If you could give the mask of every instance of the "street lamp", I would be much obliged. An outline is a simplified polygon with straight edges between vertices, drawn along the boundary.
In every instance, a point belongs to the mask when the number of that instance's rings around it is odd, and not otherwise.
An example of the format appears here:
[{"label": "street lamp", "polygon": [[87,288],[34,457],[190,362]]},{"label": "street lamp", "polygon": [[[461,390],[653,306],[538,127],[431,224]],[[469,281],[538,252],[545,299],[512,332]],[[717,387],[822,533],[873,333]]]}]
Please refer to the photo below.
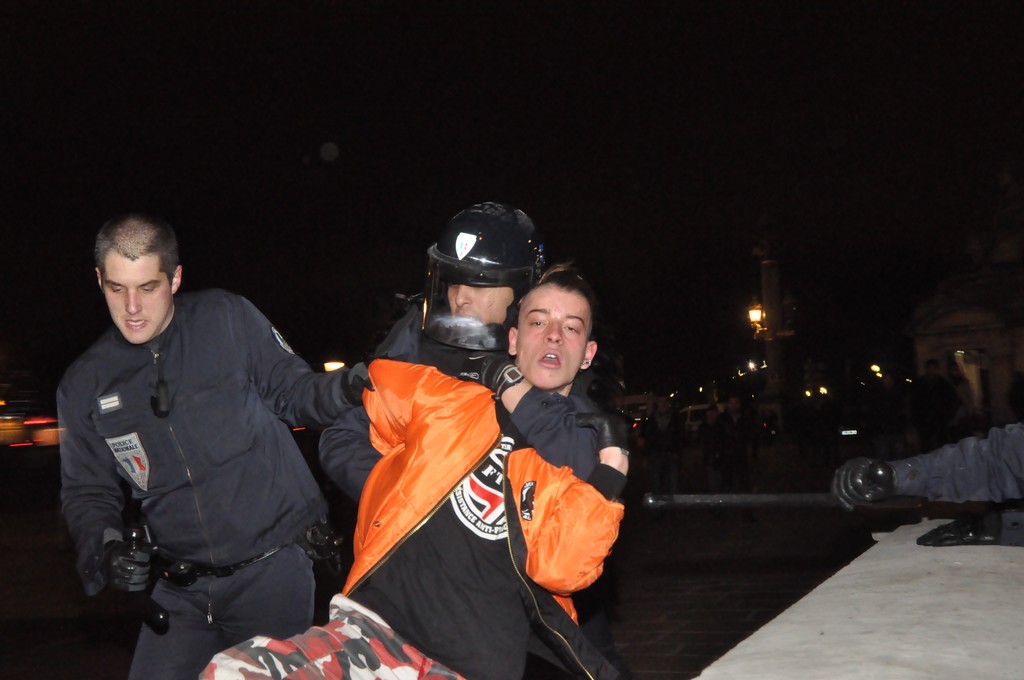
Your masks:
[{"label": "street lamp", "polygon": [[755,339],[762,337],[766,331],[766,321],[764,311],[759,302],[755,299],[748,311],[748,317],[751,325],[754,330],[754,335]]},{"label": "street lamp", "polygon": [[768,241],[764,240],[754,252],[760,263],[760,297],[755,296],[754,302],[748,310],[748,318],[754,330],[754,338],[764,342],[766,379],[761,397],[759,410],[772,416],[782,428],[781,398],[784,393],[785,374],[781,343],[778,339],[793,334],[790,330],[783,327],[783,311],[780,286],[778,261],[771,256]]}]

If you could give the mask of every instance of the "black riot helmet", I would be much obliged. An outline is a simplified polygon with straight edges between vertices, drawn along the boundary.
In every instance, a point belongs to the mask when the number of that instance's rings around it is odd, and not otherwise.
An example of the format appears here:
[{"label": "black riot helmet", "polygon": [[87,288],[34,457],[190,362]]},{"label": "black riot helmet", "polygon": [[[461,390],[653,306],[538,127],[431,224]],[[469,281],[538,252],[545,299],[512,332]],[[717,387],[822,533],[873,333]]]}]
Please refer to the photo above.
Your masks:
[{"label": "black riot helmet", "polygon": [[461,211],[449,221],[437,242],[428,249],[428,266],[423,330],[426,335],[446,344],[469,349],[488,350],[507,349],[508,328],[515,322],[515,305],[510,305],[503,324],[487,324],[469,317],[452,315],[448,299],[448,290],[450,285],[466,285],[474,287],[510,287],[513,293],[513,302],[517,302],[537,281],[544,266],[544,247],[540,232],[525,213],[508,205],[497,203],[480,203]]}]

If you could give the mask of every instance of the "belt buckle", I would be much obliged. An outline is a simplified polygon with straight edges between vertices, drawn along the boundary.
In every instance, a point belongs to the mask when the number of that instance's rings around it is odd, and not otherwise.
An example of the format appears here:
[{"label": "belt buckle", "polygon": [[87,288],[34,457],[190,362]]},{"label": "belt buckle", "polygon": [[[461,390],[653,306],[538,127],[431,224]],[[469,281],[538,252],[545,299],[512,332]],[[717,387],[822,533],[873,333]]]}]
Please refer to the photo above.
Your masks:
[{"label": "belt buckle", "polygon": [[187,587],[193,585],[196,581],[198,577],[195,566],[192,563],[184,561],[177,561],[171,565],[167,569],[163,570],[162,577],[171,583],[180,587]]}]

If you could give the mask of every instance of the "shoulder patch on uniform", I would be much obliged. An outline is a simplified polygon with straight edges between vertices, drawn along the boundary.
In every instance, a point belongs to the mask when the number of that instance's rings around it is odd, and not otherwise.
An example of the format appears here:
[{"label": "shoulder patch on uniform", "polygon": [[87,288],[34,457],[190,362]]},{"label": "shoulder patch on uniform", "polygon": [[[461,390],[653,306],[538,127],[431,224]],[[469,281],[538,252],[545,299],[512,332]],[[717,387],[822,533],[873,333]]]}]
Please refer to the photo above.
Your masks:
[{"label": "shoulder patch on uniform", "polygon": [[148,455],[143,447],[138,433],[133,432],[122,436],[105,439],[115,458],[136,484],[143,490],[148,490],[148,484],[150,468]]},{"label": "shoulder patch on uniform", "polygon": [[283,336],[276,328],[272,326],[272,332],[276,340],[281,347],[290,354],[294,354],[294,351],[286,341]]},{"label": "shoulder patch on uniform", "polygon": [[100,414],[104,414],[119,410],[123,407],[119,393],[113,393],[111,394],[102,396],[98,398],[97,402]]},{"label": "shoulder patch on uniform", "polygon": [[462,260],[472,249],[477,242],[477,238],[476,234],[466,233],[459,233],[455,242],[455,253],[459,260]]}]

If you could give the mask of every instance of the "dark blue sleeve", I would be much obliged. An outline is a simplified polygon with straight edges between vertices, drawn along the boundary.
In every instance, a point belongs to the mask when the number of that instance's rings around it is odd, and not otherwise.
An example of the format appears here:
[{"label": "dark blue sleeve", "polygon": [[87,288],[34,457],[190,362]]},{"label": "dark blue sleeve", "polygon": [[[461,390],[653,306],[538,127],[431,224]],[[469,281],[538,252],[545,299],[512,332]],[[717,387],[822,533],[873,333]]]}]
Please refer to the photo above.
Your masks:
[{"label": "dark blue sleeve", "polygon": [[122,533],[122,510],[125,501],[113,456],[103,443],[82,403],[88,399],[87,391],[62,381],[57,395],[58,417],[63,429],[60,442],[61,482],[61,497],[64,516],[77,551],[77,568],[87,595],[94,595],[102,589],[106,582],[103,570],[104,543],[110,538],[119,538]]},{"label": "dark blue sleeve", "polygon": [[923,496],[931,500],[954,502],[979,501],[999,501],[1024,498],[1024,425],[1014,424],[1003,428],[992,428],[985,438],[969,437],[940,448],[930,453],[891,462],[897,474],[897,492],[902,495]]},{"label": "dark blue sleeve", "polygon": [[292,426],[327,427],[353,407],[345,401],[342,385],[347,369],[326,373],[314,372],[308,364],[294,353],[281,334],[252,303],[240,297],[245,341],[249,349],[249,374],[262,399],[278,417]]},{"label": "dark blue sleeve", "polygon": [[[322,469],[329,479],[351,499],[358,502],[364,485],[373,467],[382,456],[372,445],[369,438],[370,421],[365,409],[360,406],[349,410],[322,432],[319,447],[319,458]],[[418,330],[422,317],[419,308],[410,305],[410,309],[391,329],[385,339],[374,351],[375,358],[383,356],[404,361],[415,361],[418,351]]]},{"label": "dark blue sleeve", "polygon": [[597,466],[597,435],[593,429],[576,427],[575,413],[594,411],[579,399],[572,399],[531,388],[524,396],[511,415],[512,422],[525,438],[528,445],[538,451],[542,458],[553,465],[570,467],[578,478],[586,480]]},{"label": "dark blue sleeve", "polygon": [[336,423],[325,429],[321,435],[319,446],[319,457],[322,470],[334,484],[353,500],[358,502],[364,485],[373,467],[382,456],[372,445],[369,438],[369,418],[365,409],[359,406],[344,414]]}]

